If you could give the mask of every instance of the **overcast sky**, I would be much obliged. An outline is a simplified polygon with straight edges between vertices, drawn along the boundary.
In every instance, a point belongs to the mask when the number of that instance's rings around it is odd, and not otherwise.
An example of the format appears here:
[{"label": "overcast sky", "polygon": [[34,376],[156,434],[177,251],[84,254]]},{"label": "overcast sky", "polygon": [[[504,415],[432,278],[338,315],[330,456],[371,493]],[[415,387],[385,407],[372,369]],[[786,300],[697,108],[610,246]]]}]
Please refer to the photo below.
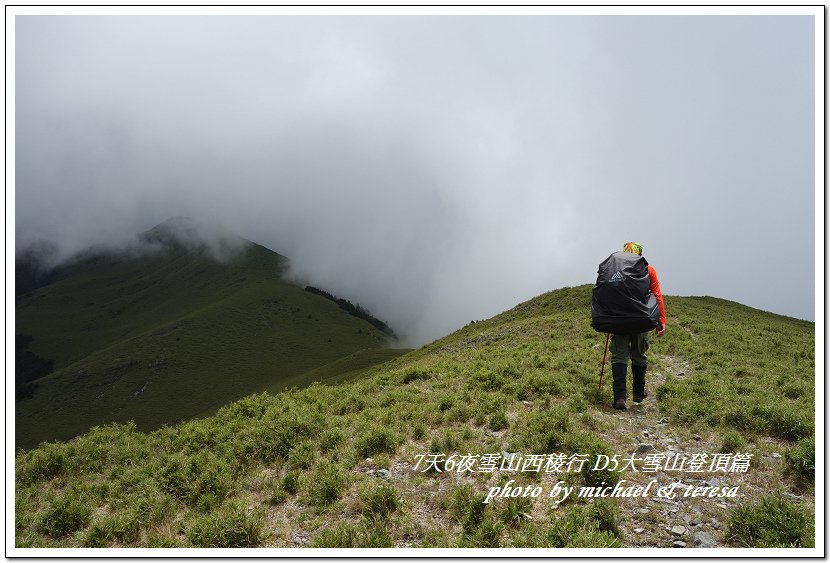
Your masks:
[{"label": "overcast sky", "polygon": [[474,320],[487,318],[545,291],[595,281],[597,264],[628,240],[640,242],[667,295],[713,295],[778,313],[815,320],[815,40],[812,16],[529,16],[395,17],[275,16],[183,17],[19,16],[15,20],[16,172],[14,219],[17,249],[37,239],[56,239],[67,253],[91,244],[124,239],[177,214],[212,221],[293,259],[294,275],[368,308],[415,344],[424,344]]}]

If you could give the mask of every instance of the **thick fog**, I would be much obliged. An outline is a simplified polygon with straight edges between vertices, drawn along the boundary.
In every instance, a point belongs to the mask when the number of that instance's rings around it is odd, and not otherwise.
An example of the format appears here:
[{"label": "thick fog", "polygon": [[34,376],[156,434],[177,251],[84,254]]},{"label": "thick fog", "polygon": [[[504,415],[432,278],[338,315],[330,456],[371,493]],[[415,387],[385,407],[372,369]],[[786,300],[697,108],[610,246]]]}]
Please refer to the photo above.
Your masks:
[{"label": "thick fog", "polygon": [[19,16],[15,18],[15,233],[18,252],[41,239],[58,242],[62,257],[93,244],[123,241],[175,215],[211,222],[291,258],[293,276],[362,305],[417,346],[546,291],[595,281],[597,264],[628,240],[640,242],[667,295],[714,295],[778,313],[813,320],[815,307],[815,40],[812,16],[504,16],[412,17],[256,16],[198,17]]}]

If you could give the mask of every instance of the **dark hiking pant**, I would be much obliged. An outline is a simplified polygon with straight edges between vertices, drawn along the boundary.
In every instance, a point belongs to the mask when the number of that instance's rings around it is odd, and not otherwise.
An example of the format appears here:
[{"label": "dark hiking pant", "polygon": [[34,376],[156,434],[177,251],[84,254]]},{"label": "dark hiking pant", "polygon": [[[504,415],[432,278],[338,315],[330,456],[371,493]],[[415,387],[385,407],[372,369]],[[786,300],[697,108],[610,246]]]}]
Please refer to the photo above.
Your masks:
[{"label": "dark hiking pant", "polygon": [[632,365],[632,384],[634,396],[643,396],[645,389],[645,374],[647,367],[647,358],[645,354],[648,349],[648,332],[634,334],[612,334],[610,342],[614,398],[625,398],[627,394],[626,376],[629,359]]}]

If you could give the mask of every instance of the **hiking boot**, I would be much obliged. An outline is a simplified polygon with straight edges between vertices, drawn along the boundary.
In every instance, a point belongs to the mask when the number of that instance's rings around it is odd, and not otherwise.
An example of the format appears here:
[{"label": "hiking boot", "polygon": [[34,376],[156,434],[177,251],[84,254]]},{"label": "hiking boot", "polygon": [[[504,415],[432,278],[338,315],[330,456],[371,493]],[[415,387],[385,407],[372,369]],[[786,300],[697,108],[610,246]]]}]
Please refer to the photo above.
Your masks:
[{"label": "hiking boot", "polygon": [[641,403],[648,395],[645,389],[645,376],[647,369],[647,365],[632,365],[632,375],[633,399],[635,403]]},{"label": "hiking boot", "polygon": [[627,375],[627,364],[623,363],[612,363],[613,389],[613,396],[617,399],[621,397],[625,400],[627,393],[626,377]]},{"label": "hiking boot", "polygon": [[617,410],[626,410],[626,398],[624,397],[618,397],[620,398],[616,398],[614,404],[613,403],[613,408]]}]

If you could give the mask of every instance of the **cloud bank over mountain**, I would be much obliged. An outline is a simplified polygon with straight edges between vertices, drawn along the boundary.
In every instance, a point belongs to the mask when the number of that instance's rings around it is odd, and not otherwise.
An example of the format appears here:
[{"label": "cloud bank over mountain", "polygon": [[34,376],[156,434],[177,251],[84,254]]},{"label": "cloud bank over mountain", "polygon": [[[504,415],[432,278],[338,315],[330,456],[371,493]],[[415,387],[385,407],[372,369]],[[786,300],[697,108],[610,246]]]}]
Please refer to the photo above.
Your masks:
[{"label": "cloud bank over mountain", "polygon": [[291,258],[293,276],[363,304],[417,345],[432,340],[474,319],[485,318],[550,288],[593,282],[597,263],[628,240],[641,241],[668,294],[710,294],[783,314],[813,319],[815,287],[814,31],[811,17],[581,17],[577,16],[415,17],[275,17],[18,16],[15,21],[15,235],[18,250],[44,238],[57,242],[63,256],[93,244],[126,240],[175,214],[215,223]]}]

